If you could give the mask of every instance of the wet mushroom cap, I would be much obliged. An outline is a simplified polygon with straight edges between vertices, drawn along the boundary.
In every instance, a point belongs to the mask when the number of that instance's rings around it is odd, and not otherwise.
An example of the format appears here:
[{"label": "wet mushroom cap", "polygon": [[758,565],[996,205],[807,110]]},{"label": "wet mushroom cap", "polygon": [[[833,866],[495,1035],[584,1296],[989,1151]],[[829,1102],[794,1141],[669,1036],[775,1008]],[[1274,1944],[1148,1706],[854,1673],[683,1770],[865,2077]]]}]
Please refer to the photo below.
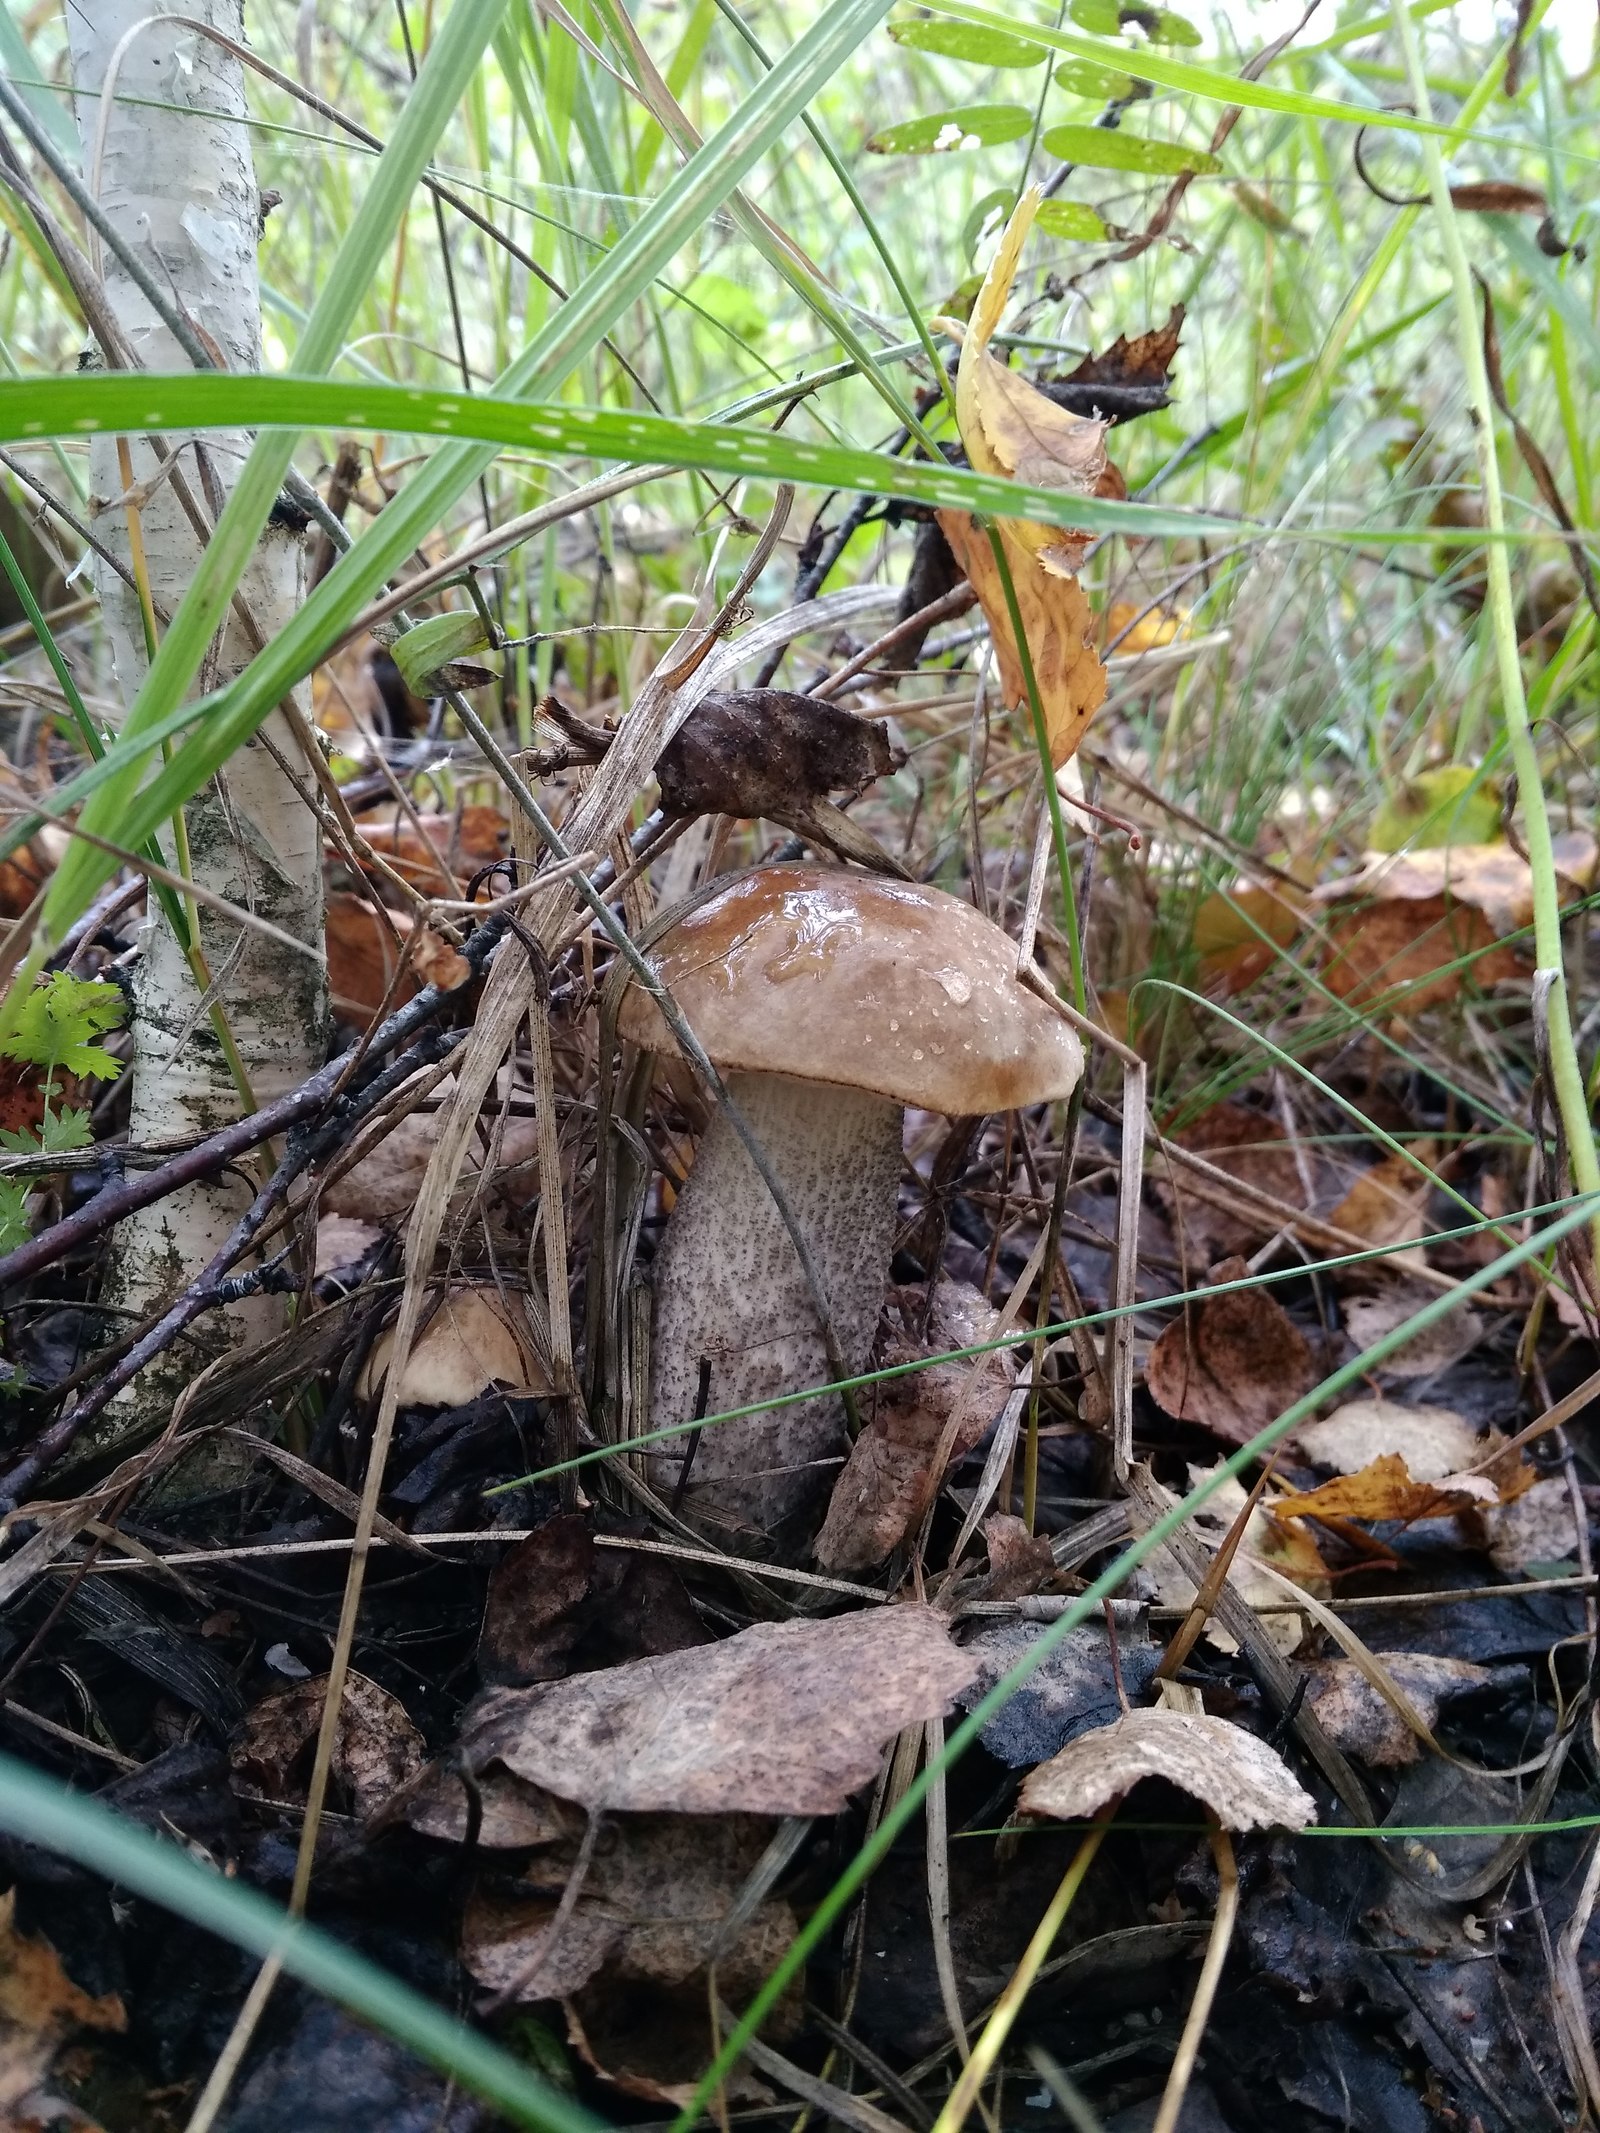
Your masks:
[{"label": "wet mushroom cap", "polygon": [[[964,902],[939,890],[861,872],[785,866],[760,868],[735,878],[675,924],[651,949],[649,959],[712,1060],[724,1070],[779,1075],[850,1088],[951,1116],[988,1113],[1066,1098],[1082,1076],[1080,1041],[1064,1019],[1018,979],[1015,941]],[[676,1050],[656,1003],[635,983],[625,993],[618,1018],[621,1035],[652,1052]]]}]

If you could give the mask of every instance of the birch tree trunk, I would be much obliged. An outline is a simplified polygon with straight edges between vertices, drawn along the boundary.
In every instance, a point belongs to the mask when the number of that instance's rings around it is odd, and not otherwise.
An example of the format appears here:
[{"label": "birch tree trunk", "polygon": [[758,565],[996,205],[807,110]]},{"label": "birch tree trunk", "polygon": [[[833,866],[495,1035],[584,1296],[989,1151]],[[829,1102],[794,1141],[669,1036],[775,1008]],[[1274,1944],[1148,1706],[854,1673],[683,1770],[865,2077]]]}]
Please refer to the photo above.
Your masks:
[{"label": "birch tree trunk", "polygon": [[[230,372],[260,368],[261,338],[257,252],[262,222],[239,62],[208,38],[153,15],[147,0],[98,0],[66,8],[85,178],[117,232]],[[192,878],[310,945],[323,940],[319,824],[260,738],[244,747],[186,813]],[[188,955],[153,905],[136,984],[131,1140],[135,1144],[206,1134],[246,1108]],[[142,546],[158,631],[180,602],[203,544],[190,513],[213,523],[250,447],[246,433],[209,434],[204,440],[169,438],[190,504],[170,477],[143,491],[159,464],[147,439],[96,439],[90,458],[99,536],[130,566]],[[265,1102],[297,1084],[326,1057],[327,990],[316,960],[202,909],[202,955],[256,1102]],[[210,1257],[249,1200],[243,1180],[227,1178],[185,1189],[124,1222],[112,1241],[102,1300],[140,1316],[172,1298]],[[282,1323],[282,1302],[266,1297],[200,1323],[199,1342],[182,1345],[136,1381],[97,1442],[143,1434],[166,1420],[176,1391],[223,1348],[261,1340]],[[270,525],[240,590],[264,640],[282,628],[301,599],[303,560],[299,529]],[[105,250],[98,261],[111,309],[142,368],[186,370],[189,360],[115,257]],[[147,669],[146,625],[137,596],[103,564],[97,581],[121,698],[130,703]],[[200,675],[209,689],[247,665],[253,647],[236,612]],[[188,13],[242,40],[242,0],[188,0]],[[300,755],[281,712],[263,730],[286,762]],[[171,834],[163,840],[168,865],[178,860]],[[126,502],[130,469],[138,502]]]}]

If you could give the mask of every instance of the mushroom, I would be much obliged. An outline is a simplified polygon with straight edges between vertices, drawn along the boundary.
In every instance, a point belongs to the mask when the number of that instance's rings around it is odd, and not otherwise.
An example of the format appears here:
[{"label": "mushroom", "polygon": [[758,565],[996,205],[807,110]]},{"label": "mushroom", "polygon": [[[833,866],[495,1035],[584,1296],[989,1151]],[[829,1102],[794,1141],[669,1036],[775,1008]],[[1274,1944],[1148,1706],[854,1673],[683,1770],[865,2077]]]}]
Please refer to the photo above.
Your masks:
[{"label": "mushroom", "polygon": [[[1063,1017],[1018,979],[1016,943],[967,904],[938,890],[868,874],[806,866],[765,866],[731,879],[671,926],[649,951],[651,964],[714,1064],[775,1171],[819,1275],[841,1356],[852,1373],[866,1366],[893,1248],[905,1104],[963,1117],[1068,1097],[1082,1075],[1082,1047]],[[827,1383],[830,1375],[818,1311],[783,1218],[722,1107],[716,1109],[670,1216],[654,1266],[650,1428],[688,1423],[697,1414],[702,1363],[709,1365],[707,1413],[722,1412]],[[815,1504],[848,1447],[839,1395],[831,1392],[669,1442],[651,1461],[658,1486],[673,1494],[693,1448],[686,1502],[769,1533]],[[654,999],[630,982],[618,1012],[621,1035],[656,1054],[678,1051]]]}]

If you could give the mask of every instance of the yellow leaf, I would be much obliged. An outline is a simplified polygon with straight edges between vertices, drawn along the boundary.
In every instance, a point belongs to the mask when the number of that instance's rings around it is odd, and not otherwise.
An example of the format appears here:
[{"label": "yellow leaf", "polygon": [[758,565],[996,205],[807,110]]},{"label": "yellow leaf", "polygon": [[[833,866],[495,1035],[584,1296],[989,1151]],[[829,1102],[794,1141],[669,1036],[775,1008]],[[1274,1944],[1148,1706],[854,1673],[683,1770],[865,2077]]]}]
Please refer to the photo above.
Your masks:
[{"label": "yellow leaf", "polygon": [[[1013,537],[1014,522],[1005,521],[998,528],[1012,577],[1044,716],[1052,762],[1058,769],[1074,755],[1091,717],[1106,695],[1106,671],[1092,642],[1093,614],[1079,581],[1041,566]],[[1004,700],[1013,708],[1027,701],[1026,683],[1013,636],[1009,608],[988,537],[967,513],[940,511],[939,521],[958,563],[979,597],[993,640]]]},{"label": "yellow leaf", "polygon": [[1118,600],[1104,614],[1103,638],[1116,654],[1129,655],[1167,645],[1188,634],[1188,611],[1183,609],[1152,608],[1146,611],[1144,604]]}]

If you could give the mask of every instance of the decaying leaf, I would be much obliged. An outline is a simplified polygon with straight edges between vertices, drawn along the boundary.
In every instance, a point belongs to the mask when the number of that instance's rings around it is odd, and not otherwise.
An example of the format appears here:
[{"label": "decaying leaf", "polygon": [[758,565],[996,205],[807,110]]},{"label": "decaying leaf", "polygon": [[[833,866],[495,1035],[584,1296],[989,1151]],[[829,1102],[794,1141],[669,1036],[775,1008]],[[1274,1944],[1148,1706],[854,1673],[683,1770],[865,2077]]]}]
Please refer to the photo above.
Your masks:
[{"label": "decaying leaf", "polygon": [[[1309,1343],[1272,1296],[1263,1289],[1238,1289],[1216,1296],[1202,1291],[1159,1336],[1146,1361],[1145,1382],[1156,1403],[1173,1418],[1198,1423],[1229,1443],[1240,1445],[1274,1420],[1316,1381]],[[1249,1269],[1241,1259],[1223,1261],[1211,1270],[1217,1283],[1247,1279]]]},{"label": "decaying leaf", "polygon": [[[563,2002],[568,2041],[577,2058],[602,2082],[634,2100],[678,2110],[689,2104],[712,2054],[705,1987],[697,1984],[677,1993],[646,1987],[625,1989],[603,1981]],[[729,2105],[758,2107],[773,2105],[774,2092],[743,2064],[728,2075],[724,2093]],[[794,2027],[781,2002],[767,2030],[780,2036]]]},{"label": "decaying leaf", "polygon": [[1436,1484],[1479,1463],[1496,1448],[1494,1440],[1482,1438],[1461,1415],[1444,1406],[1409,1406],[1381,1398],[1369,1398],[1345,1403],[1323,1419],[1302,1426],[1295,1434],[1295,1446],[1310,1462],[1345,1476],[1358,1474],[1389,1454],[1400,1455],[1413,1482]]},{"label": "decaying leaf", "polygon": [[[1375,1246],[1387,1246],[1422,1234],[1424,1209],[1431,1186],[1430,1179],[1418,1171],[1417,1161],[1430,1164],[1436,1153],[1431,1143],[1415,1143],[1408,1154],[1393,1153],[1360,1173],[1328,1218],[1331,1224]],[[1395,1257],[1384,1263],[1395,1266]]]},{"label": "decaying leaf", "polygon": [[1171,1221],[1186,1261],[1213,1261],[1256,1250],[1272,1236],[1290,1213],[1305,1209],[1305,1196],[1300,1170],[1283,1124],[1268,1113],[1234,1101],[1215,1103],[1172,1136],[1176,1143],[1273,1201],[1277,1217],[1242,1206],[1220,1206],[1205,1181],[1175,1166],[1153,1179],[1152,1191]]},{"label": "decaying leaf", "polygon": [[1300,930],[1303,897],[1287,884],[1259,885],[1240,882],[1228,892],[1210,892],[1197,907],[1193,924],[1192,943],[1200,958],[1201,976],[1209,991],[1227,997],[1248,988],[1280,959],[1278,951],[1288,948]]},{"label": "decaying leaf", "polygon": [[[34,839],[0,863],[0,918],[19,918],[49,878],[67,842],[67,831],[46,825]],[[18,819],[32,811],[34,799],[27,781],[0,750],[0,832],[9,831]]]},{"label": "decaying leaf", "polygon": [[[405,1113],[324,1191],[321,1204],[327,1212],[379,1224],[410,1211],[418,1196],[439,1130],[433,1107],[447,1104],[456,1085],[449,1075],[434,1087],[428,1107]],[[488,1189],[493,1197],[518,1206],[533,1195],[538,1136],[535,1120],[515,1115],[506,1120],[498,1139],[499,1164]],[[478,1138],[467,1146],[452,1205],[461,1204],[484,1189],[482,1171],[487,1155]]]},{"label": "decaying leaf", "polygon": [[[1310,1682],[1307,1703],[1340,1750],[1376,1768],[1398,1767],[1418,1761],[1422,1747],[1414,1731],[1353,1661],[1342,1657],[1313,1663],[1306,1671]],[[1386,1652],[1378,1656],[1381,1667],[1432,1730],[1443,1705],[1453,1696],[1485,1685],[1494,1679],[1492,1669],[1467,1661],[1424,1653]]]},{"label": "decaying leaf", "polygon": [[[422,1739],[399,1700],[364,1675],[352,1670],[347,1675],[332,1774],[354,1813],[365,1818],[420,1772],[424,1758]],[[303,1799],[328,1684],[326,1675],[312,1678],[262,1700],[246,1714],[229,1755],[236,1780],[244,1789],[289,1802]]]},{"label": "decaying leaf", "polygon": [[1491,1510],[1486,1521],[1491,1559],[1499,1570],[1511,1577],[1524,1577],[1547,1565],[1566,1564],[1578,1554],[1580,1540],[1571,1492],[1563,1476],[1535,1480],[1522,1495]]},{"label": "decaying leaf", "polygon": [[582,1836],[582,1811],[496,1765],[467,1775],[452,1756],[427,1766],[383,1802],[382,1821],[402,1821],[420,1833],[446,1842],[465,1843],[470,1835],[485,1850],[527,1850],[576,1841]]},{"label": "decaying leaf", "polygon": [[1130,1711],[1109,1726],[1079,1737],[1024,1780],[1019,1804],[1026,1813],[1073,1821],[1086,1819],[1148,1777],[1161,1778],[1204,1803],[1224,1827],[1239,1832],[1260,1828],[1302,1829],[1317,1819],[1315,1804],[1284,1763],[1266,1744],[1226,1721],[1206,1714],[1156,1708]]},{"label": "decaying leaf", "polygon": [[[1381,1379],[1417,1379],[1431,1377],[1460,1360],[1481,1339],[1485,1324],[1480,1314],[1464,1304],[1414,1335],[1375,1366],[1373,1374]],[[1437,1293],[1397,1278],[1376,1295],[1347,1297],[1342,1307],[1347,1332],[1359,1351],[1363,1350],[1404,1322]]]},{"label": "decaying leaf", "polygon": [[116,1994],[93,1998],[71,1982],[49,1942],[21,1934],[15,1926],[15,1890],[0,1896],[0,2123],[24,2133],[33,2128],[59,2128],[61,2133],[95,2133],[90,2120],[49,2093],[44,2086],[59,2047],[73,2030],[83,2028],[121,2032],[126,2026],[124,2007]]},{"label": "decaying leaf", "polygon": [[455,896],[467,878],[503,857],[509,844],[509,821],[494,807],[474,803],[451,813],[431,812],[408,814],[393,806],[356,817],[356,826],[367,845],[419,890],[428,896]]},{"label": "decaying leaf", "polygon": [[[1280,1520],[1259,1501],[1250,1512],[1228,1570],[1229,1583],[1246,1602],[1262,1612],[1264,1628],[1282,1651],[1293,1652],[1304,1634],[1304,1616],[1285,1609],[1283,1587],[1267,1574],[1269,1570],[1323,1600],[1332,1590],[1327,1571],[1309,1530],[1304,1525]],[[1191,1522],[1196,1536],[1212,1555],[1224,1545],[1247,1504],[1247,1492],[1232,1476],[1217,1486]],[[1163,1606],[1188,1610],[1197,1598],[1196,1588],[1166,1553],[1157,1557],[1148,1585]],[[1213,1621],[1208,1621],[1205,1637],[1220,1650],[1235,1651],[1235,1641]],[[1190,1465],[1189,1480],[1191,1487],[1206,1477],[1206,1470]],[[1168,1502],[1177,1500],[1162,1488],[1159,1493]]]},{"label": "decaying leaf", "polygon": [[[1507,843],[1482,845],[1460,844],[1391,855],[1373,854],[1357,874],[1317,890],[1318,900],[1332,906],[1326,930],[1329,953],[1321,975],[1331,991],[1358,1008],[1383,998],[1408,1015],[1453,997],[1467,978],[1479,989],[1525,975],[1523,963],[1504,938],[1531,922],[1532,869]],[[1600,848],[1587,832],[1567,832],[1555,838],[1557,871],[1575,892],[1594,881]]]},{"label": "decaying leaf", "polygon": [[[1117,1688],[1119,1675],[1124,1695],[1134,1700],[1147,1692],[1162,1652],[1142,1628],[1119,1627],[1115,1664],[1106,1626],[1091,1620],[1069,1632],[984,1726],[980,1737],[989,1753],[1012,1769],[1043,1762],[1079,1736],[1108,1726],[1123,1709]],[[981,1624],[965,1648],[979,1661],[979,1674],[958,1699],[965,1708],[974,1705],[1031,1650],[1045,1632],[1030,1623],[1001,1621]]]},{"label": "decaying leaf", "polygon": [[479,1674],[489,1684],[515,1687],[564,1677],[567,1673],[693,1647],[710,1639],[672,1566],[657,1556],[596,1547],[590,1515],[574,1511],[552,1517],[507,1551],[491,1575],[478,1647]]},{"label": "decaying leaf", "polygon": [[[1092,642],[1093,613],[1077,579],[1041,569],[1011,535],[1012,520],[999,523],[1043,710],[1052,760],[1058,768],[1072,757],[1092,716],[1104,698],[1107,672]],[[1013,708],[1028,703],[1026,680],[1016,650],[1008,603],[988,538],[968,514],[943,510],[936,515],[959,564],[979,596],[994,646],[1004,701]]]},{"label": "decaying leaf", "polygon": [[[970,463],[976,470],[1083,496],[1096,494],[1107,471],[1103,423],[1071,413],[989,353],[1039,201],[1037,188],[1028,189],[1011,217],[966,326],[949,319],[939,323],[961,342],[956,391],[958,424]],[[1028,520],[1004,520],[997,523],[1044,712],[1051,755],[1057,766],[1069,759],[1105,690],[1105,669],[1092,643],[1092,612],[1075,578],[1085,538]],[[1000,573],[988,540],[968,514],[945,510],[937,515],[950,545],[978,595],[994,642],[1006,702],[1014,707],[1028,698]]]},{"label": "decaying leaf", "polygon": [[[462,1923],[462,1958],[480,1986],[522,2002],[569,1997],[602,1973],[609,1983],[678,1987],[704,1971],[743,1886],[771,1835],[771,1822],[748,1816],[639,1815],[609,1823],[597,1843],[576,1903],[558,1932],[553,1930],[559,1900],[576,1853],[571,1846],[528,1869],[525,1892],[503,1885],[476,1894]],[[718,1954],[718,1989],[738,2001],[759,1987],[794,1938],[796,1919],[788,1905],[770,1898],[759,1905]]]},{"label": "decaying leaf", "polygon": [[[877,1566],[899,1545],[924,1509],[939,1478],[933,1470],[953,1421],[945,1463],[960,1459],[982,1439],[1009,1391],[1014,1365],[1003,1353],[990,1358],[939,1364],[880,1384],[872,1411],[837,1480],[814,1552],[823,1569],[849,1575]],[[887,1369],[933,1354],[978,1345],[989,1339],[1000,1315],[969,1284],[943,1279],[937,1284],[926,1346],[903,1338],[887,1342],[880,1361]]]},{"label": "decaying leaf", "polygon": [[1185,319],[1185,306],[1174,304],[1165,323],[1136,336],[1121,335],[1105,350],[1086,356],[1073,370],[1041,387],[1050,397],[1065,397],[1065,388],[1073,390],[1067,405],[1086,413],[1085,396],[1108,423],[1115,424],[1168,405],[1170,378]]},{"label": "decaying leaf", "polygon": [[1272,1511],[1278,1519],[1333,1518],[1369,1521],[1396,1520],[1408,1522],[1450,1515],[1458,1511],[1482,1507],[1497,1500],[1498,1490],[1486,1477],[1458,1474],[1433,1483],[1414,1480],[1402,1455],[1390,1451],[1352,1474],[1344,1475],[1310,1490],[1273,1499]]},{"label": "decaying leaf", "polygon": [[335,892],[326,899],[325,938],[333,1011],[342,1020],[364,1029],[383,1011],[391,1011],[416,994],[418,982],[409,966],[402,971],[411,932],[411,919],[404,914],[384,912],[363,897],[347,892]]},{"label": "decaying leaf", "polygon": [[596,1811],[833,1815],[877,1772],[883,1743],[907,1725],[941,1715],[972,1675],[975,1663],[951,1644],[944,1620],[922,1605],[896,1606],[824,1620],[761,1624],[718,1643],[493,1697],[483,1706],[462,1747],[473,1769],[498,1761],[519,1776]]},{"label": "decaying leaf", "polygon": [[[546,1395],[553,1389],[539,1362],[514,1300],[491,1288],[461,1285],[446,1291],[428,1317],[407,1358],[397,1396],[401,1406],[460,1407],[498,1387],[516,1396]],[[377,1341],[356,1383],[359,1398],[373,1399],[382,1391],[394,1345],[392,1330]]]}]

